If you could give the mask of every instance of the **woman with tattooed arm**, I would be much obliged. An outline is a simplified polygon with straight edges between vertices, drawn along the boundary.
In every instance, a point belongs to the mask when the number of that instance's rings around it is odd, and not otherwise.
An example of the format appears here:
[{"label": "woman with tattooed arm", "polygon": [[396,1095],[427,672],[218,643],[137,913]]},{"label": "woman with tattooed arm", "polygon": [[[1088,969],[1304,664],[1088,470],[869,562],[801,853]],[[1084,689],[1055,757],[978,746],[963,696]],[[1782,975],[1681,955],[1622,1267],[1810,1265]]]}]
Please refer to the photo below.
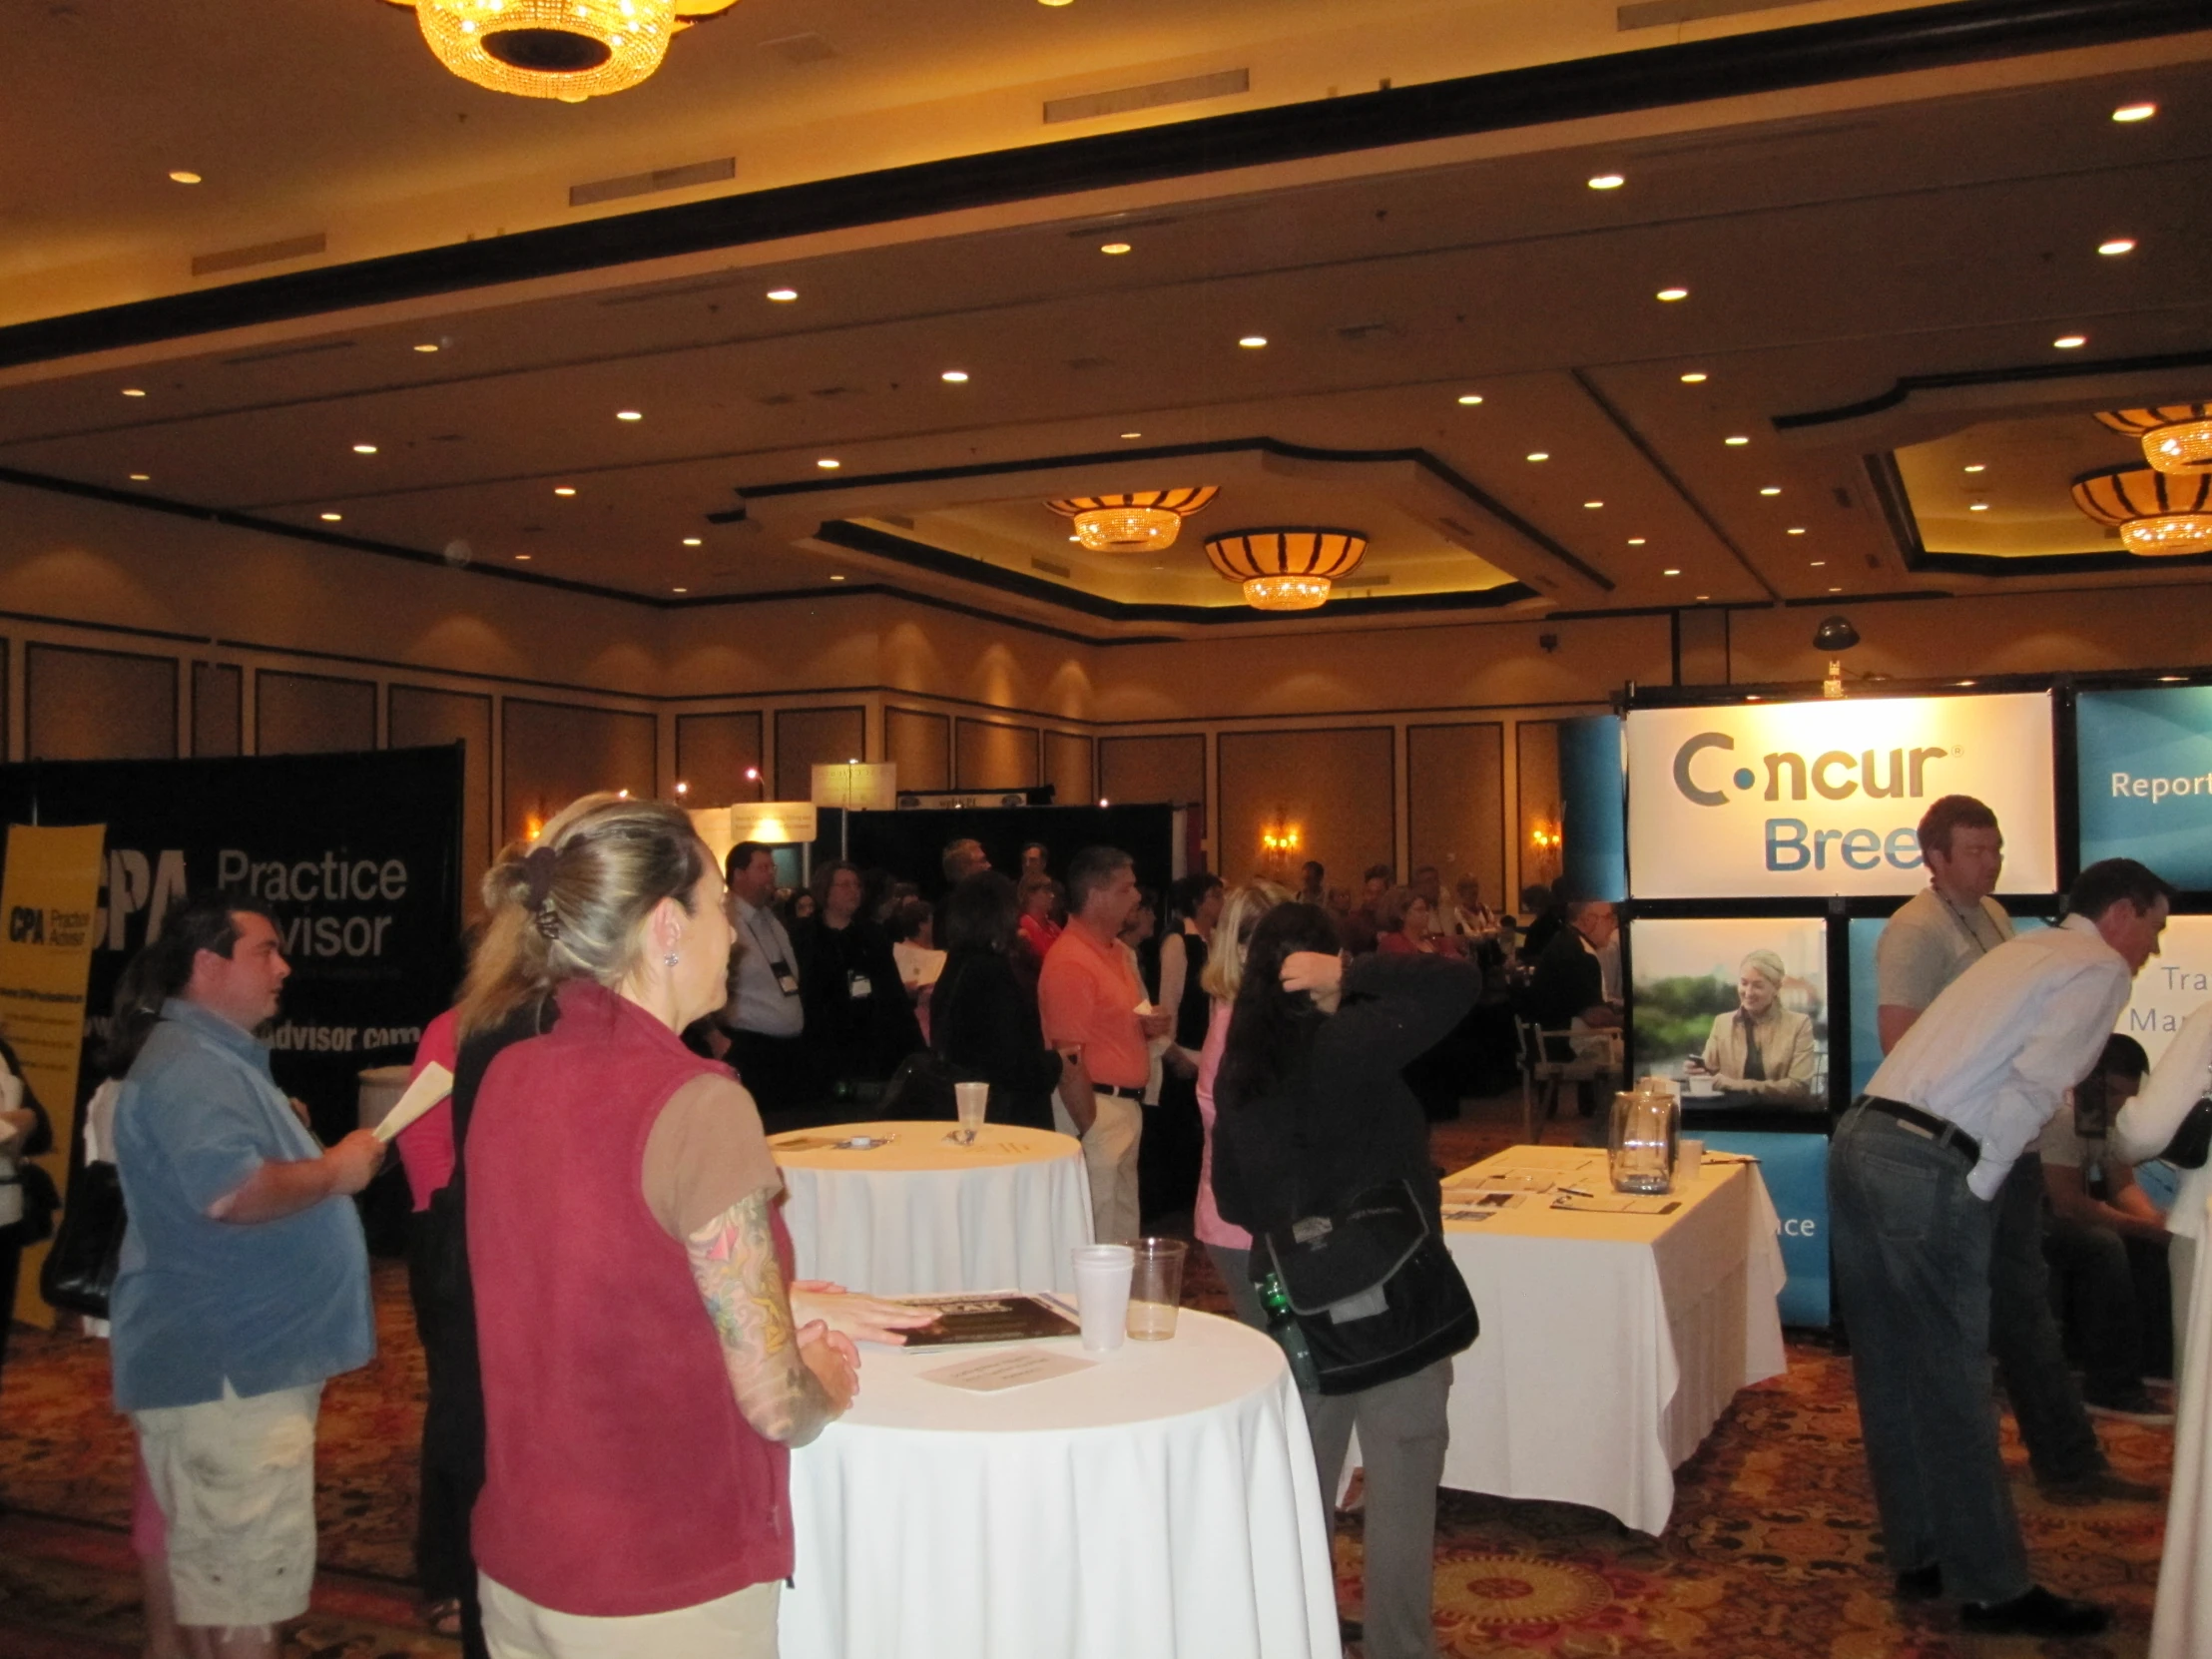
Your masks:
[{"label": "woman with tattooed arm", "polygon": [[513,847],[484,878],[489,921],[462,1000],[462,1034],[533,1029],[492,1058],[473,1103],[467,1155],[466,1233],[482,1376],[486,1478],[472,1518],[487,1647],[495,1659],[558,1659],[620,1651],[674,1658],[775,1655],[778,1589],[794,1570],[787,1456],[847,1407],[858,1382],[853,1336],[891,1342],[928,1315],[790,1281],[791,1245],[775,1203],[782,1189],[753,1100],[725,1066],[686,1050],[677,1033],[723,1003],[733,937],[716,862],[679,809],[598,795],[572,804],[530,848]]}]

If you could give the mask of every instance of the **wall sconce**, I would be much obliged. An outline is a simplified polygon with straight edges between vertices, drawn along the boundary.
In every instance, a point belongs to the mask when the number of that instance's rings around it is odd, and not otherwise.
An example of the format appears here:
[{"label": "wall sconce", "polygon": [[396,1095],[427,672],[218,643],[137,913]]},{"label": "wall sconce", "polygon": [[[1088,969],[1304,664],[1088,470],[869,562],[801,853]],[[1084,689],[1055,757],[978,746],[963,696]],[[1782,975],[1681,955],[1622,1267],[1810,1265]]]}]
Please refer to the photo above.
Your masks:
[{"label": "wall sconce", "polygon": [[1263,851],[1269,854],[1287,855],[1297,851],[1301,844],[1301,830],[1296,825],[1280,828],[1263,830],[1261,840]]},{"label": "wall sconce", "polygon": [[1539,822],[1531,830],[1531,844],[1539,850],[1548,850],[1556,848],[1561,845],[1562,837],[1559,830]]}]

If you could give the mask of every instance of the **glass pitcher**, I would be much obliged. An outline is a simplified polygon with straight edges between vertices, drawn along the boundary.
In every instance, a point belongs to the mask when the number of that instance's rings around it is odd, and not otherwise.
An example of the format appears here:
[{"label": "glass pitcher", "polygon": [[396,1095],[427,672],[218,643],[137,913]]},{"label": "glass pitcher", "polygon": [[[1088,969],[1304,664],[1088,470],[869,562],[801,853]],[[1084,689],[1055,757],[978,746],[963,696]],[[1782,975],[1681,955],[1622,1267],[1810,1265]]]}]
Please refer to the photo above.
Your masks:
[{"label": "glass pitcher", "polygon": [[1670,1193],[1676,1161],[1680,1122],[1680,1102],[1655,1079],[1648,1079],[1635,1090],[1616,1093],[1608,1135],[1609,1170],[1613,1188],[1619,1192],[1651,1195]]}]

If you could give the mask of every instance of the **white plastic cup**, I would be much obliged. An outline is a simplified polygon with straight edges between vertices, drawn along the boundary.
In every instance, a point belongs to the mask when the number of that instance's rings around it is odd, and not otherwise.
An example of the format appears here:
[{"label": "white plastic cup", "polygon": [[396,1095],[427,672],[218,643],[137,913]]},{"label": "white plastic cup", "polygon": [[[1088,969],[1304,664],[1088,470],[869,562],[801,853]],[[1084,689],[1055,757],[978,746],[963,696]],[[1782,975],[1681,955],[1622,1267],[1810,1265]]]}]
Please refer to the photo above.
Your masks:
[{"label": "white plastic cup", "polygon": [[1696,1177],[1700,1169],[1704,1148],[1703,1140],[1685,1138],[1678,1140],[1675,1176],[1677,1183],[1688,1182]]},{"label": "white plastic cup", "polygon": [[1099,1355],[1120,1349],[1124,1340],[1134,1261],[1133,1247],[1123,1244],[1077,1246],[1071,1250],[1083,1350]]},{"label": "white plastic cup", "polygon": [[984,1126],[989,1092],[989,1082],[963,1082],[954,1083],[958,1124],[961,1131],[971,1139]]}]

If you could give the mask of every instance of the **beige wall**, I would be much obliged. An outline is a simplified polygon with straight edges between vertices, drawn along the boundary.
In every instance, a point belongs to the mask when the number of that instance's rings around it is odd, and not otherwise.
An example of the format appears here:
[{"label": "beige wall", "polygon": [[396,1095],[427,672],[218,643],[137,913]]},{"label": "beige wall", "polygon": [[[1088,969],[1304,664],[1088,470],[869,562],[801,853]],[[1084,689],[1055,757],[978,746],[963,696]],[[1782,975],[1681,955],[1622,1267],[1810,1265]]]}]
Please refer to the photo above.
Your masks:
[{"label": "beige wall", "polygon": [[[1218,740],[1220,782],[1214,864],[1230,880],[1262,872],[1296,884],[1303,861],[1319,857],[1327,866],[1329,884],[1357,891],[1361,870],[1374,863],[1397,864],[1393,732],[1384,726],[1347,729],[1223,733]],[[1263,833],[1282,834],[1295,828],[1301,842],[1296,855],[1269,861],[1263,847]]]}]

